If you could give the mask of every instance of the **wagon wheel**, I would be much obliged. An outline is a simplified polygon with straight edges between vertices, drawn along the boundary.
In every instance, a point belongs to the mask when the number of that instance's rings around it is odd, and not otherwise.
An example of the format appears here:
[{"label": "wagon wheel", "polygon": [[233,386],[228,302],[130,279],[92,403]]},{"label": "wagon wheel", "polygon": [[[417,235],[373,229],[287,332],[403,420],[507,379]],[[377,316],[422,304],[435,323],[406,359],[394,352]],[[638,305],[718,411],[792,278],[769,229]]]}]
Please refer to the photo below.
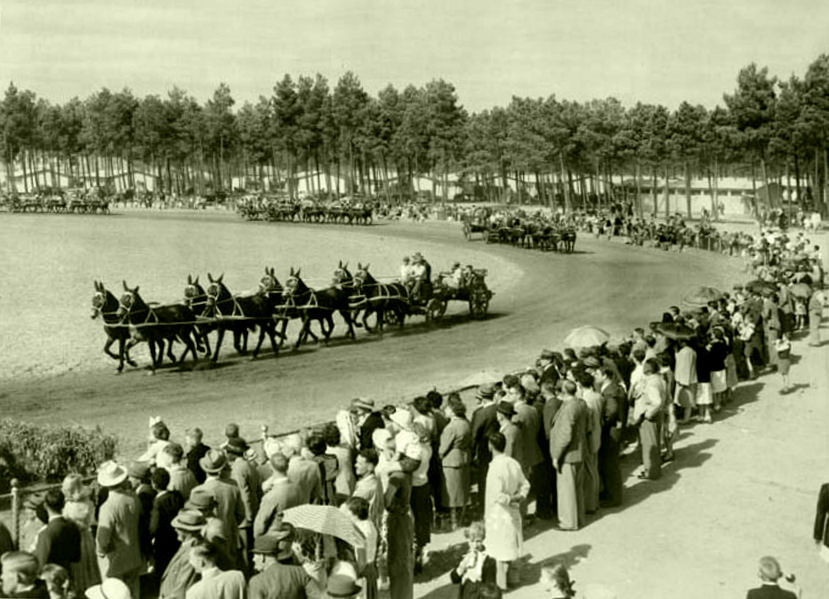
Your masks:
[{"label": "wagon wheel", "polygon": [[428,301],[425,307],[425,316],[427,322],[436,322],[440,320],[446,311],[446,301],[436,297]]},{"label": "wagon wheel", "polygon": [[469,298],[469,308],[471,316],[476,319],[481,319],[485,317],[488,311],[490,297],[488,292],[484,287],[479,287],[471,291]]},{"label": "wagon wheel", "polygon": [[388,325],[392,326],[399,325],[400,319],[396,311],[392,310],[384,310],[383,322]]}]

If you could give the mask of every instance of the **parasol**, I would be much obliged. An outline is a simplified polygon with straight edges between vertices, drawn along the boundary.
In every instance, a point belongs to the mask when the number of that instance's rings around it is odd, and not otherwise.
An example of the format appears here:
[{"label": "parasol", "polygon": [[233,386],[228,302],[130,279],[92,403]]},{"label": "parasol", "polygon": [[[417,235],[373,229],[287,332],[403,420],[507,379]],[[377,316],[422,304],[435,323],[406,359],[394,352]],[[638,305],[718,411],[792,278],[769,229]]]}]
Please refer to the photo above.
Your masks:
[{"label": "parasol", "polygon": [[801,298],[808,298],[811,296],[812,292],[811,286],[803,282],[793,284],[790,290],[791,294],[796,297]]},{"label": "parasol", "polygon": [[758,293],[764,295],[769,295],[777,291],[777,286],[773,283],[760,279],[756,279],[745,284],[745,289],[752,293]]},{"label": "parasol", "polygon": [[484,369],[472,374],[461,381],[458,385],[458,389],[464,389],[490,383],[494,383],[502,380],[504,374],[492,369]]},{"label": "parasol", "polygon": [[365,548],[365,538],[361,532],[344,512],[333,506],[304,504],[287,509],[283,514],[283,521],[292,524],[295,528],[335,537],[347,542],[356,548]]},{"label": "parasol", "polygon": [[592,326],[582,326],[572,330],[567,336],[564,341],[564,345],[573,349],[577,349],[589,347],[599,346],[605,343],[610,339],[610,335],[602,329]]},{"label": "parasol", "polygon": [[721,300],[723,293],[717,289],[712,287],[703,286],[697,288],[683,298],[682,302],[689,307],[702,307],[707,306],[709,302]]},{"label": "parasol", "polygon": [[659,323],[654,328],[655,331],[669,338],[677,340],[683,339],[686,340],[694,338],[696,336],[696,332],[692,328],[680,323]]}]

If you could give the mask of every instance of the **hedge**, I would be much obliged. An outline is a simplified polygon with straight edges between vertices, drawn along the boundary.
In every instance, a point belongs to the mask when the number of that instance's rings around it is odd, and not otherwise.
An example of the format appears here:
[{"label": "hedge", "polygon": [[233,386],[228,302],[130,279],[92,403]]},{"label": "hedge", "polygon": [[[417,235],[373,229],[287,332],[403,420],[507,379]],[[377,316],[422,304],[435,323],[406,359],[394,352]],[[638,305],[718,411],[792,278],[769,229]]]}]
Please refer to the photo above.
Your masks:
[{"label": "hedge", "polygon": [[66,426],[40,426],[5,418],[0,421],[0,479],[5,483],[16,476],[21,482],[40,481],[59,481],[69,473],[89,474],[94,472],[99,464],[114,457],[117,444],[116,436],[103,433],[100,428],[90,429]]}]

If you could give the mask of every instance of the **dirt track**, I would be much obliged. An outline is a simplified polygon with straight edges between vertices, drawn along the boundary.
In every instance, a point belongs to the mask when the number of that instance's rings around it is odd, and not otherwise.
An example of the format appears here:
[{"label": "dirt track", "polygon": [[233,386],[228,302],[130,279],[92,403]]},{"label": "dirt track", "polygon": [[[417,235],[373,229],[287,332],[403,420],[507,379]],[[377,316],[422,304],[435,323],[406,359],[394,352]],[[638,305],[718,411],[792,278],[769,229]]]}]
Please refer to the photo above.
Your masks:
[{"label": "dirt track", "polygon": [[[109,367],[92,372],[4,381],[0,402],[3,412],[31,421],[66,422],[100,426],[121,435],[126,453],[141,445],[148,415],[162,414],[175,431],[191,425],[202,425],[209,439],[217,437],[227,421],[237,421],[250,436],[265,422],[274,430],[286,430],[331,418],[334,409],[360,394],[384,402],[412,396],[434,386],[446,390],[481,368],[502,371],[530,364],[542,347],[557,347],[569,329],[580,324],[596,324],[621,335],[654,319],[685,290],[702,283],[729,287],[735,262],[711,256],[688,253],[679,255],[581,238],[573,255],[548,254],[464,240],[457,226],[445,223],[417,225],[403,224],[353,229],[353,234],[368,236],[381,254],[385,237],[409,238],[429,245],[432,264],[448,264],[459,251],[480,253],[479,262],[493,262],[512,271],[492,277],[503,282],[490,305],[490,316],[484,321],[469,321],[463,304],[450,304],[450,313],[441,327],[428,327],[417,317],[401,331],[393,330],[380,338],[360,331],[357,343],[337,338],[329,346],[281,352],[277,359],[268,353],[254,363],[225,351],[218,367],[194,372],[168,369],[151,378],[138,369],[116,377]],[[324,243],[326,228],[308,229]]]},{"label": "dirt track", "polygon": [[[33,421],[96,424],[121,435],[123,453],[133,453],[142,442],[148,415],[164,415],[177,437],[184,426],[201,425],[214,440],[228,420],[240,423],[244,434],[255,436],[262,422],[282,431],[330,418],[335,408],[357,395],[369,395],[381,402],[412,396],[434,386],[449,388],[478,369],[508,370],[531,363],[540,347],[557,347],[569,328],[584,323],[598,324],[619,335],[658,317],[665,307],[678,301],[684,290],[703,283],[728,288],[743,278],[737,261],[706,253],[686,252],[681,255],[582,238],[576,243],[579,253],[567,257],[465,241],[451,224],[381,226],[355,233],[375,237],[379,253],[386,235],[441,244],[443,254],[427,256],[435,263],[446,263],[459,249],[481,251],[482,260],[495,260],[514,269],[491,303],[492,317],[480,323],[457,317],[438,330],[415,324],[378,340],[362,333],[357,344],[339,340],[330,347],[266,357],[257,362],[224,358],[220,368],[196,372],[165,371],[152,378],[137,370],[118,377],[109,368],[90,373],[3,382],[0,403],[3,413]],[[829,568],[819,560],[810,539],[816,491],[825,479],[829,449],[824,430],[829,414],[826,398],[829,346],[811,350],[798,340],[791,380],[799,387],[795,394],[778,396],[778,378],[770,375],[738,387],[737,400],[712,424],[683,428],[676,461],[665,467],[662,480],[648,483],[628,478],[624,507],[596,514],[580,532],[562,533],[533,526],[526,533],[523,586],[509,596],[521,599],[549,595],[537,584],[540,565],[562,562],[568,565],[581,593],[596,585],[612,589],[620,599],[737,597],[756,584],[756,561],[762,554],[778,555],[787,571],[795,571],[809,598],[822,596],[829,587]],[[435,535],[431,549],[437,553],[416,583],[415,596],[433,599],[454,598],[457,589],[448,581],[448,569],[460,558],[461,536]],[[635,455],[624,459],[623,470],[629,474],[639,462]]]}]

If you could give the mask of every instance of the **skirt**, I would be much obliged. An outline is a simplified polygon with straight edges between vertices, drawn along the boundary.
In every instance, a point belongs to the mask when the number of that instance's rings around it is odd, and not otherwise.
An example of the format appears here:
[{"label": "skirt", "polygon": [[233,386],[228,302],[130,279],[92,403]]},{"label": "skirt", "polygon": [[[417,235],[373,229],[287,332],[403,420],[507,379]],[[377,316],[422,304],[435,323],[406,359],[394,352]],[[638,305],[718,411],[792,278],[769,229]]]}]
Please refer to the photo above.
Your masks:
[{"label": "skirt", "polygon": [[448,508],[462,508],[466,506],[469,500],[470,482],[470,470],[468,466],[456,467],[443,467],[443,474],[445,486],[441,495],[443,502],[443,507]]},{"label": "skirt", "polygon": [[693,384],[688,386],[677,384],[675,391],[674,403],[678,406],[684,408],[693,408],[695,405],[695,388],[697,384]]},{"label": "skirt", "polygon": [[790,364],[791,362],[789,357],[784,358],[778,357],[778,373],[782,375],[788,375],[790,370]]},{"label": "skirt", "polygon": [[703,406],[711,405],[713,403],[712,394],[712,386],[710,382],[701,382],[697,384],[696,399],[696,405]]},{"label": "skirt", "polygon": [[726,391],[727,387],[727,383],[726,370],[719,371],[713,371],[710,373],[711,381],[711,392],[716,394]]}]

